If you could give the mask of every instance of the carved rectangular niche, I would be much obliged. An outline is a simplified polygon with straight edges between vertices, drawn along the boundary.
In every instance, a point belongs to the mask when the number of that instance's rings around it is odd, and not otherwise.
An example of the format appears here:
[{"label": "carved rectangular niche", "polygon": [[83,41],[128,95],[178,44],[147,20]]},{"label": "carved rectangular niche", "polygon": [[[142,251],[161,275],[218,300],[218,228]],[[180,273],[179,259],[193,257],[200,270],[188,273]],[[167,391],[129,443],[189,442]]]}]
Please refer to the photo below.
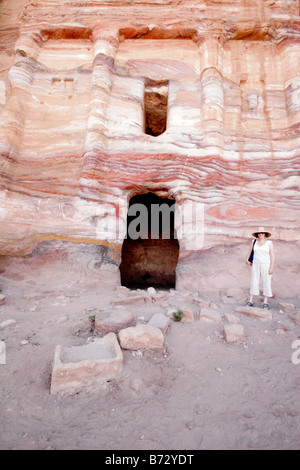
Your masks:
[{"label": "carved rectangular niche", "polygon": [[94,49],[91,32],[85,29],[66,29],[68,30],[60,29],[52,31],[41,31],[41,35],[46,39],[38,57],[38,62],[39,62],[47,67],[58,71],[76,69],[80,67],[88,67],[92,66],[94,57]]}]

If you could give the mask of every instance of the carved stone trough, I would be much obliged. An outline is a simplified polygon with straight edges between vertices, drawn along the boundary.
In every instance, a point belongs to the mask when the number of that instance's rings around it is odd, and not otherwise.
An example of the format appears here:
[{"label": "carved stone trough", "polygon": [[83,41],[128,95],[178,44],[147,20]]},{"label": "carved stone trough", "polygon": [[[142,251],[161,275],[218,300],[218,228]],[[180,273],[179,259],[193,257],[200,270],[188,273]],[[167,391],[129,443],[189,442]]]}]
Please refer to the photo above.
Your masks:
[{"label": "carved stone trough", "polygon": [[85,389],[96,389],[103,384],[109,379],[121,372],[123,367],[123,355],[115,333],[110,333],[102,338],[96,339],[94,341],[81,346],[66,348],[60,345],[57,346],[55,352],[51,383],[51,394],[57,395],[71,395],[79,392]]}]

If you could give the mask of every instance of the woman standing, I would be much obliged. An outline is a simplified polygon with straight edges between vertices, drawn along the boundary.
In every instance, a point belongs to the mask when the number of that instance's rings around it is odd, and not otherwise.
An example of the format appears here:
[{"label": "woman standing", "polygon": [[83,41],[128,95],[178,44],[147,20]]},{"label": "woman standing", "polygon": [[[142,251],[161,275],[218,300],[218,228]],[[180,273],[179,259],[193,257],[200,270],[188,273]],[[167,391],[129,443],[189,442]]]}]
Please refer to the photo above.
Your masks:
[{"label": "woman standing", "polygon": [[[246,265],[252,266],[251,275],[250,297],[247,305],[251,307],[253,306],[253,297],[260,294],[259,286],[260,276],[262,279],[264,300],[263,305],[263,309],[269,309],[268,298],[272,296],[271,282],[275,259],[274,250],[272,241],[267,239],[272,235],[262,227],[258,227],[258,231],[252,234],[256,240],[253,240],[246,259]],[[254,247],[254,255],[252,263],[248,260],[252,249]]]}]

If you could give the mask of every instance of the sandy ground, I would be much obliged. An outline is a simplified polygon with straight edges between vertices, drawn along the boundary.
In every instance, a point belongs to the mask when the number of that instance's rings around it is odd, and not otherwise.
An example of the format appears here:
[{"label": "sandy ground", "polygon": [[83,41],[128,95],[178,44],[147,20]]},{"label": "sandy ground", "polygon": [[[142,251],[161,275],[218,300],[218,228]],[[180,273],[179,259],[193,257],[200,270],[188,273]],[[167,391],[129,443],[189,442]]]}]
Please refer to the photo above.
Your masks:
[{"label": "sandy ground", "polygon": [[[14,326],[0,329],[0,339],[6,343],[6,365],[0,365],[1,406],[0,419],[0,449],[48,449],[155,450],[159,451],[217,449],[300,449],[299,393],[300,387],[300,365],[292,363],[292,343],[300,337],[300,328],[278,306],[280,301],[293,303],[299,310],[299,298],[296,294],[296,282],[285,298],[277,296],[271,300],[272,320],[262,320],[237,314],[245,328],[246,336],[242,343],[226,343],[223,334],[224,320],[220,323],[208,323],[198,320],[192,323],[172,322],[165,336],[164,348],[157,350],[124,351],[124,370],[99,391],[61,398],[50,394],[52,364],[56,345],[72,346],[84,344],[92,334],[88,316],[108,307],[116,295],[103,281],[97,289],[88,282],[78,282],[84,276],[74,264],[64,271],[59,257],[47,263],[34,257],[1,260],[1,289],[7,300],[0,310],[0,323],[11,318],[17,322]],[[195,310],[191,293],[164,292],[167,300],[131,308],[138,322],[147,322],[155,312],[165,312],[168,305],[174,305],[174,296],[178,295],[189,306]],[[201,297],[211,302],[220,314],[232,313],[237,306],[245,304],[248,293],[245,287],[243,299],[226,297],[226,289],[208,293],[202,292]],[[243,264],[241,286],[248,282],[249,272]],[[287,328],[278,330],[278,322]]]}]

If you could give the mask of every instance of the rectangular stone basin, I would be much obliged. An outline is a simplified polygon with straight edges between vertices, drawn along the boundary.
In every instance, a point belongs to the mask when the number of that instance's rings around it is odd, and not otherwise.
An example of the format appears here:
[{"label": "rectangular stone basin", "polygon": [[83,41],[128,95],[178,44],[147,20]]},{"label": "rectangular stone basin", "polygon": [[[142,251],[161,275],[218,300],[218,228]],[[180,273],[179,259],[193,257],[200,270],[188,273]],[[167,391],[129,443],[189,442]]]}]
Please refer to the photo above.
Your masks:
[{"label": "rectangular stone basin", "polygon": [[77,393],[86,388],[91,389],[95,389],[122,371],[123,365],[123,355],[115,333],[110,333],[102,338],[95,339],[94,341],[84,345],[66,348],[60,345],[56,347],[53,365],[50,394],[71,395]]}]

